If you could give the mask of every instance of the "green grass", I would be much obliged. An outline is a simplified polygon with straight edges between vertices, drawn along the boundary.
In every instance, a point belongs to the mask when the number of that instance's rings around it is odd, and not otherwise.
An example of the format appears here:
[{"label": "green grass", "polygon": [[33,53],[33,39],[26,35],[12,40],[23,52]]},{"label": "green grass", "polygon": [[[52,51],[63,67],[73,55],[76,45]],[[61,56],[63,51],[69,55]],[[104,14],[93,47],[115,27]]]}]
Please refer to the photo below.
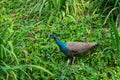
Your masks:
[{"label": "green grass", "polygon": [[[119,11],[119,0],[116,0],[116,2],[112,1],[111,0],[112,6],[108,6],[109,0],[106,1],[106,5],[102,6],[104,1],[99,1],[101,2],[91,0],[87,1],[81,0],[82,1],[76,0],[58,0],[54,1],[50,0],[49,1],[43,0],[34,1],[30,0],[24,1],[25,0],[14,1],[2,0],[0,3],[0,75],[0,80],[23,80],[27,79],[32,80],[38,80],[42,79],[47,80],[51,79],[62,80],[80,80],[78,79],[85,80],[95,80],[99,79],[108,80],[108,79],[113,80],[120,80],[120,65],[119,61],[120,48],[119,43],[120,45],[119,24]],[[62,41],[70,42],[71,41],[76,41],[89,42],[93,41],[100,42],[100,45],[93,50],[91,55],[87,56],[88,55],[81,55],[76,58],[75,64],[71,64],[68,66],[66,66],[67,60],[63,53],[59,49],[58,47],[52,39],[48,39],[48,34],[52,33]]]}]

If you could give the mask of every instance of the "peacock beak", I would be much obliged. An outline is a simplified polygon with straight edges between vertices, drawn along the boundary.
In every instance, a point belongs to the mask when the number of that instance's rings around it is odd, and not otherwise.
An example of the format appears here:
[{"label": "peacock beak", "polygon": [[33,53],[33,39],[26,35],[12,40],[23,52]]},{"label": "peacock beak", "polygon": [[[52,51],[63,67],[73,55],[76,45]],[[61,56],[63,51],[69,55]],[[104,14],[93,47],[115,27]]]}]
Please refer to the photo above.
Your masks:
[{"label": "peacock beak", "polygon": [[49,35],[47,38],[47,41],[51,40],[50,39]]},{"label": "peacock beak", "polygon": [[50,34],[49,36],[48,34],[47,41],[49,41],[51,37]]}]

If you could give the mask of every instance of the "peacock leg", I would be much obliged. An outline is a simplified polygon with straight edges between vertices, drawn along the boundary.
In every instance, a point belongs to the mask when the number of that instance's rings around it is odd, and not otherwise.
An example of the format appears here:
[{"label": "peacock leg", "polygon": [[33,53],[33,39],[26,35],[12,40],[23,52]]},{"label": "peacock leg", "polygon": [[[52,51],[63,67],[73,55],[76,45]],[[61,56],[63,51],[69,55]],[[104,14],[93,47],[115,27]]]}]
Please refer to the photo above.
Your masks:
[{"label": "peacock leg", "polygon": [[69,65],[70,61],[69,57],[67,61],[67,67]]},{"label": "peacock leg", "polygon": [[72,64],[74,64],[75,60],[75,56],[73,56]]},{"label": "peacock leg", "polygon": [[90,55],[91,53],[91,51],[89,49],[87,52],[87,55]]}]

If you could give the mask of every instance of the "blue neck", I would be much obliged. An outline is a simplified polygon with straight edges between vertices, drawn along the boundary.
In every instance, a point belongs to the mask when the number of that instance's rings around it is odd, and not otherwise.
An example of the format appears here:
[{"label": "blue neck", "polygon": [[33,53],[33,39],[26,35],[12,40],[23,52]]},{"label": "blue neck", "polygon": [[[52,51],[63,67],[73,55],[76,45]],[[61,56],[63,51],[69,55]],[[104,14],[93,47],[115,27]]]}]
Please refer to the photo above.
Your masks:
[{"label": "blue neck", "polygon": [[63,53],[66,53],[66,43],[65,42],[61,42],[61,41],[55,38],[56,39],[54,39],[57,44],[60,48]]}]

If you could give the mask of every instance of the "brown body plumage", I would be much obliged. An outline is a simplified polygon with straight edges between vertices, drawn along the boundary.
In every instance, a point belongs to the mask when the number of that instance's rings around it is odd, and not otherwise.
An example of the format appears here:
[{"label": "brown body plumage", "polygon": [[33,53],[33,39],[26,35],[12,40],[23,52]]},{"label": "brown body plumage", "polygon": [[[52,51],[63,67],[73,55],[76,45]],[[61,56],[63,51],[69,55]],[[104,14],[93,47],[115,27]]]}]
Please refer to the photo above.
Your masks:
[{"label": "brown body plumage", "polygon": [[77,54],[90,50],[90,49],[98,44],[97,42],[86,42],[88,43],[82,42],[67,42],[66,45],[67,53],[66,51],[66,56],[71,57]]}]

